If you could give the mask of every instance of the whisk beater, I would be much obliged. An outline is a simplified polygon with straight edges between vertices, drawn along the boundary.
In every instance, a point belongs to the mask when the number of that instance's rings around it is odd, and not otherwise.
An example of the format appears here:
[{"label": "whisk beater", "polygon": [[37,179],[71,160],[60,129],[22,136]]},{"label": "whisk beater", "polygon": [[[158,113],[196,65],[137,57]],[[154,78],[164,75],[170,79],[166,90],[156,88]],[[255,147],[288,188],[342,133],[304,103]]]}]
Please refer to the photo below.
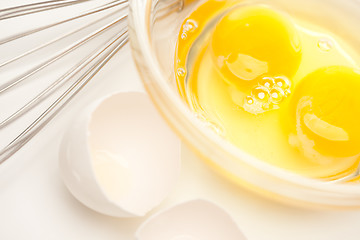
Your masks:
[{"label": "whisk beater", "polygon": [[[20,132],[16,132],[10,142],[4,142],[0,149],[0,164],[15,153],[44,127],[94,76],[121,48],[128,40],[126,17],[127,0],[100,1],[96,0],[54,0],[32,3],[17,3],[20,1],[10,1],[15,5],[3,7],[0,2],[0,26],[19,26],[21,22],[28,27],[21,26],[20,31],[16,29],[0,39],[0,89],[0,103],[15,105],[16,111],[4,112],[0,116],[0,136],[8,135],[8,128],[18,129],[17,122],[20,117],[27,120],[27,125]],[[47,79],[47,72],[58,72],[55,79]],[[14,102],[14,95],[19,100],[19,96],[29,95],[31,91],[31,96]],[[16,49],[20,46],[17,52],[7,52],[7,49]],[[63,16],[64,12],[68,14]]]}]

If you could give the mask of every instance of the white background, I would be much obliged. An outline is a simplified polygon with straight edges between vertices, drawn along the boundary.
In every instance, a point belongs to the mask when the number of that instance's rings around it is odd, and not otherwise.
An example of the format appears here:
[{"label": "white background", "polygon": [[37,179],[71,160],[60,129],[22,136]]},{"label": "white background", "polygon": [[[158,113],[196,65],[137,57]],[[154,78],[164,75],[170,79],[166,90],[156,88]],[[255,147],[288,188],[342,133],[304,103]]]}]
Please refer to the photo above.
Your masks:
[{"label": "white background", "polygon": [[[58,169],[58,157],[59,145],[63,132],[71,122],[71,118],[76,116],[76,112],[90,101],[114,91],[131,90],[141,90],[142,86],[131,57],[130,49],[127,45],[92,81],[90,85],[53,121],[19,152],[0,167],[0,239],[8,240],[33,239],[108,239],[133,239],[133,234],[139,224],[146,218],[130,219],[119,219],[101,215],[85,207],[71,196],[63,184]],[[339,211],[309,210],[291,207],[272,202],[249,193],[233,185],[215,174],[200,160],[195,157],[190,151],[183,147],[182,154],[182,173],[178,183],[171,194],[156,211],[163,208],[185,200],[197,198],[206,198],[219,204],[227,210],[234,218],[249,240],[275,239],[280,240],[303,240],[307,239],[322,240],[335,240],[342,239],[359,240],[360,211]],[[88,99],[90,95],[93,99]]]},{"label": "white background", "polygon": [[[134,239],[133,235],[137,228],[147,217],[161,209],[189,199],[202,198],[208,199],[218,204],[227,210],[235,220],[249,240],[312,240],[337,240],[341,239],[354,240],[360,239],[360,211],[320,210],[303,209],[282,205],[262,198],[247,192],[221,178],[190,152],[186,147],[182,147],[182,173],[177,185],[167,199],[156,209],[143,218],[121,219],[101,215],[87,208],[80,203],[68,192],[61,179],[58,168],[58,161],[59,145],[62,139],[62,134],[71,123],[71,119],[77,116],[77,112],[91,102],[111,92],[143,89],[132,58],[129,45],[122,49],[75,99],[44,129],[15,155],[6,162],[0,166],[0,240],[42,239],[77,239],[97,240]],[[6,135],[0,132],[0,138],[6,138]]]}]

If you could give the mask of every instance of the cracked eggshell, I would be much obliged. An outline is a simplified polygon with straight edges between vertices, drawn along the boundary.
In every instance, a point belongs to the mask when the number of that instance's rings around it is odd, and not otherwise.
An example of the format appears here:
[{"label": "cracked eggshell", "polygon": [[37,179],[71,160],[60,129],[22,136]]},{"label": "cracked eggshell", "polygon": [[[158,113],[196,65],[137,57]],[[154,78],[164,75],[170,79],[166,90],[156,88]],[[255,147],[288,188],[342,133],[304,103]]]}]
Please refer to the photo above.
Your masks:
[{"label": "cracked eggshell", "polygon": [[143,240],[213,240],[225,239],[228,240],[246,240],[243,234],[240,230],[235,222],[228,213],[218,206],[206,200],[193,200],[175,206],[169,209],[150,217],[149,219],[140,226],[136,233],[136,240]]},{"label": "cracked eggshell", "polygon": [[180,169],[180,141],[170,129],[158,113],[146,94],[139,92],[122,92],[101,99],[88,107],[73,120],[63,139],[60,151],[59,167],[64,183],[73,195],[86,206],[98,212],[108,215],[120,217],[129,217],[142,216],[159,204],[173,188],[179,175]]}]

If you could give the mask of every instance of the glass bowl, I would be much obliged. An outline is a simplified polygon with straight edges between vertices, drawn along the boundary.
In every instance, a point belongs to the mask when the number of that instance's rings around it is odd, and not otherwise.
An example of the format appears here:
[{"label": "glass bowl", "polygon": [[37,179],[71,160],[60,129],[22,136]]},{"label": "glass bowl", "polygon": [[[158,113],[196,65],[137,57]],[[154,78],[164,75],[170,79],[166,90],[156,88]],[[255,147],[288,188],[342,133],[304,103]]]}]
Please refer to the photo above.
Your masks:
[{"label": "glass bowl", "polygon": [[[315,206],[349,208],[360,207],[360,185],[354,184],[344,184],[328,183],[308,178],[289,172],[266,163],[250,155],[231,144],[213,132],[199,120],[182,99],[179,94],[174,73],[174,54],[178,32],[183,19],[203,1],[163,0],[130,0],[129,30],[133,55],[146,89],[155,104],[167,121],[181,138],[205,161],[224,176],[246,188],[273,199],[288,203],[306,206]],[[334,29],[348,27],[355,23],[360,21],[360,2],[356,0],[272,0],[254,1],[250,0],[246,2],[262,2],[274,4],[278,7],[290,13],[303,14],[309,19],[313,19],[320,23],[330,17],[335,20]],[[355,31],[351,37],[360,46],[360,33]]]}]

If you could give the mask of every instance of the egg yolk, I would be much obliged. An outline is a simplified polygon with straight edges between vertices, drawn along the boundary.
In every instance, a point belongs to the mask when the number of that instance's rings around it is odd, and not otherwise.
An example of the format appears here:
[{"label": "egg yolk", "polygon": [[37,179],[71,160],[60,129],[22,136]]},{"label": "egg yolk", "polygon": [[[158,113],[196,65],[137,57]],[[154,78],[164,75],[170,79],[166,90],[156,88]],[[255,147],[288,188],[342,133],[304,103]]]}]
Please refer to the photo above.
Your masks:
[{"label": "egg yolk", "polygon": [[317,159],[327,157],[353,157],[358,158],[360,154],[360,72],[352,68],[340,66],[331,66],[316,70],[305,77],[296,88],[290,102],[289,107],[292,118],[290,125],[293,126],[291,137],[296,139],[296,144],[303,152],[305,156]]},{"label": "egg yolk", "polygon": [[297,71],[301,59],[300,42],[299,37],[294,26],[289,19],[277,12],[264,6],[247,6],[233,9],[222,18],[216,26],[212,36],[211,48],[216,65],[227,81],[232,84],[242,84],[253,80],[265,74],[272,77],[279,75],[283,75],[289,78]]},{"label": "egg yolk", "polygon": [[238,90],[232,92],[234,101],[248,112],[255,114],[261,113],[277,106],[290,92],[291,78],[296,72],[299,66],[301,59],[301,50],[299,37],[295,28],[290,20],[281,14],[271,9],[264,6],[249,6],[234,9],[225,14],[216,26],[212,36],[210,48],[217,69],[223,77],[226,82]]}]

